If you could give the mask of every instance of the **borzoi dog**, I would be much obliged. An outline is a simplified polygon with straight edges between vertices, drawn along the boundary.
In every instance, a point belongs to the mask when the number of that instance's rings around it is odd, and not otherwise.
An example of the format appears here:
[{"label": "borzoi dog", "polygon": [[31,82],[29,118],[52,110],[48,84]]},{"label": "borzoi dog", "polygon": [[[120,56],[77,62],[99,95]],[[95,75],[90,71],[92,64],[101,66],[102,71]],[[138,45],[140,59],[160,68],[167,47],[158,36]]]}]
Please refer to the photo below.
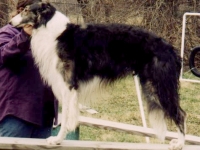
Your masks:
[{"label": "borzoi dog", "polygon": [[31,45],[33,56],[43,79],[52,89],[56,97],[62,104],[62,112],[61,129],[57,136],[48,138],[48,144],[60,144],[68,132],[74,130],[78,123],[79,110],[78,109],[78,101],[85,94],[90,95],[84,90],[95,82],[99,85],[110,85],[115,81],[123,78],[130,74],[134,75],[138,75],[144,96],[147,102],[147,108],[150,122],[155,130],[159,138],[164,140],[166,129],[165,119],[168,118],[174,121],[178,129],[178,139],[175,139],[171,142],[170,149],[181,149],[184,144],[186,113],[181,109],[179,101],[179,78],[181,66],[181,59],[176,53],[174,48],[161,38],[153,34],[138,28],[132,26],[120,24],[108,24],[110,25],[99,24],[77,25],[70,23],[68,17],[58,11],[49,3],[36,3],[26,7],[23,12],[16,16],[11,20],[11,24],[16,27],[22,27],[27,24],[33,25],[33,32],[31,40]]}]

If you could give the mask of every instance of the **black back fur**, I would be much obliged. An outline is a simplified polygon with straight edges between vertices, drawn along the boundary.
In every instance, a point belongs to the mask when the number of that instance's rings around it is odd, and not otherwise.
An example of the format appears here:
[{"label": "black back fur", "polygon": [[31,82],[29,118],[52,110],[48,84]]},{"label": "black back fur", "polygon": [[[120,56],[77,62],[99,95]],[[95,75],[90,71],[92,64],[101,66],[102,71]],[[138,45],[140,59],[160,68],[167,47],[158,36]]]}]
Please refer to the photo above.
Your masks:
[{"label": "black back fur", "polygon": [[[66,30],[56,39],[59,41],[58,46],[58,53],[62,61],[66,63],[66,65],[73,63],[72,76],[70,81],[68,81],[73,88],[77,89],[80,83],[88,81],[96,76],[106,83],[111,83],[116,80],[130,74],[138,74],[143,88],[149,82],[150,82],[154,90],[153,94],[158,96],[159,102],[155,103],[163,108],[167,116],[170,116],[175,122],[178,125],[182,124],[185,115],[181,115],[182,111],[179,105],[179,96],[178,92],[179,86],[179,78],[181,66],[181,60],[173,47],[161,38],[153,34],[129,25],[115,24],[106,25],[100,24],[87,25],[85,28],[78,25],[68,24]],[[154,107],[153,105],[148,107]]]},{"label": "black back fur", "polygon": [[166,67],[170,69],[171,74],[175,74],[174,77],[178,80],[181,66],[180,58],[176,54],[173,47],[169,44],[164,41],[163,39],[143,30],[131,26],[118,24],[104,25],[101,24],[89,25],[85,28],[80,27],[82,26],[72,24],[68,24],[66,30],[57,38],[59,42],[58,46],[59,52],[58,52],[63,61],[69,60],[75,62],[74,75],[74,83],[78,84],[78,81],[86,81],[96,76],[97,76],[104,80],[111,81],[125,76],[132,73],[140,75],[142,81],[145,82],[145,78],[149,76],[158,76],[157,73],[159,72],[154,72],[156,66],[162,68],[162,70]]}]

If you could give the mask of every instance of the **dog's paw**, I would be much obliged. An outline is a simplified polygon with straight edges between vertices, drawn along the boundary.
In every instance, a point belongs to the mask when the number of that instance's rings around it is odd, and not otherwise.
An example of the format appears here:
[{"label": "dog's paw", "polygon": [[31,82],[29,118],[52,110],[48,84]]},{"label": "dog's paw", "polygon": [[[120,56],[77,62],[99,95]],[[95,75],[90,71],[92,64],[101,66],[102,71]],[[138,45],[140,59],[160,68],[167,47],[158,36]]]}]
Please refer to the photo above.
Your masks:
[{"label": "dog's paw", "polygon": [[59,145],[62,141],[63,140],[56,136],[49,136],[51,137],[47,138],[47,143],[50,145]]},{"label": "dog's paw", "polygon": [[181,150],[183,148],[184,144],[184,143],[177,139],[172,139],[174,140],[171,140],[169,144],[171,145],[169,147],[168,150]]}]

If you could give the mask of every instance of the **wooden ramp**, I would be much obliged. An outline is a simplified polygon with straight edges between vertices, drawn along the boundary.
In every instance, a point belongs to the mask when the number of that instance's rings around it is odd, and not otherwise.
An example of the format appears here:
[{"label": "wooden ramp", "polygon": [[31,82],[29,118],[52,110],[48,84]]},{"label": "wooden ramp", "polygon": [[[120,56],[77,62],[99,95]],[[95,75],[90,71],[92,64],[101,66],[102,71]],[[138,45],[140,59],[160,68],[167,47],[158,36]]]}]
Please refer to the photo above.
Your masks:
[{"label": "wooden ramp", "polygon": [[[79,119],[81,125],[91,126],[92,127],[96,127],[104,129],[112,130],[129,133],[136,135],[138,135],[150,137],[156,137],[155,133],[154,133],[153,129],[149,128],[144,128],[144,127],[127,124],[116,122],[99,119],[92,118],[86,117],[81,116]],[[186,142],[196,145],[200,145],[200,137],[190,135],[186,135]],[[176,139],[178,136],[178,134],[174,132],[167,132],[166,135],[166,140]]]},{"label": "wooden ramp", "polygon": [[[0,150],[12,150],[10,149],[19,150],[73,150],[167,150],[169,145],[167,144],[158,144],[136,143],[132,143],[112,142],[101,142],[95,141],[65,140],[60,144],[62,145],[48,145],[45,139],[41,139],[19,138],[12,138],[0,137]],[[80,124],[83,125],[101,128],[105,129],[112,130],[129,133],[137,135],[152,137],[156,137],[152,129],[150,128],[146,128],[138,126],[127,124],[110,121],[105,120],[86,117],[80,117],[79,120]],[[195,136],[190,135],[186,135],[186,140],[189,144],[190,143],[194,145],[185,145],[183,149],[181,150],[200,150],[200,138]],[[177,133],[169,132],[167,132],[166,137],[166,139],[170,140],[176,138],[177,138]]]},{"label": "wooden ramp", "polygon": [[[47,145],[46,140],[44,139],[37,139],[17,138],[9,138],[1,137],[0,140],[0,149],[3,150],[12,150],[10,149],[19,150],[167,150],[169,145],[165,144],[156,144],[136,143],[128,143],[110,142],[105,142],[85,141],[80,141],[64,140],[61,145],[51,146]],[[187,145],[181,150],[200,150],[200,146],[192,145]]]}]

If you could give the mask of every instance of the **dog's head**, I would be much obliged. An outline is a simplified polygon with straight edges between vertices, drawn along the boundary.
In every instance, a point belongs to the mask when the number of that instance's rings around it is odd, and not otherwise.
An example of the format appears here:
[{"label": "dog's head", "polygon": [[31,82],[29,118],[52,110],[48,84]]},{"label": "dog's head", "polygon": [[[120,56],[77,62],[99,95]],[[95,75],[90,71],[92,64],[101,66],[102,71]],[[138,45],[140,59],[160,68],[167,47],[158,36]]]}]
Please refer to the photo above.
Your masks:
[{"label": "dog's head", "polygon": [[26,7],[25,8],[22,12],[10,20],[10,24],[11,24],[16,27],[22,27],[28,24],[34,26],[32,27],[37,28],[41,26],[42,25],[46,25],[46,24],[53,16],[56,10],[50,3],[44,2],[38,2],[40,3],[35,3]]}]

